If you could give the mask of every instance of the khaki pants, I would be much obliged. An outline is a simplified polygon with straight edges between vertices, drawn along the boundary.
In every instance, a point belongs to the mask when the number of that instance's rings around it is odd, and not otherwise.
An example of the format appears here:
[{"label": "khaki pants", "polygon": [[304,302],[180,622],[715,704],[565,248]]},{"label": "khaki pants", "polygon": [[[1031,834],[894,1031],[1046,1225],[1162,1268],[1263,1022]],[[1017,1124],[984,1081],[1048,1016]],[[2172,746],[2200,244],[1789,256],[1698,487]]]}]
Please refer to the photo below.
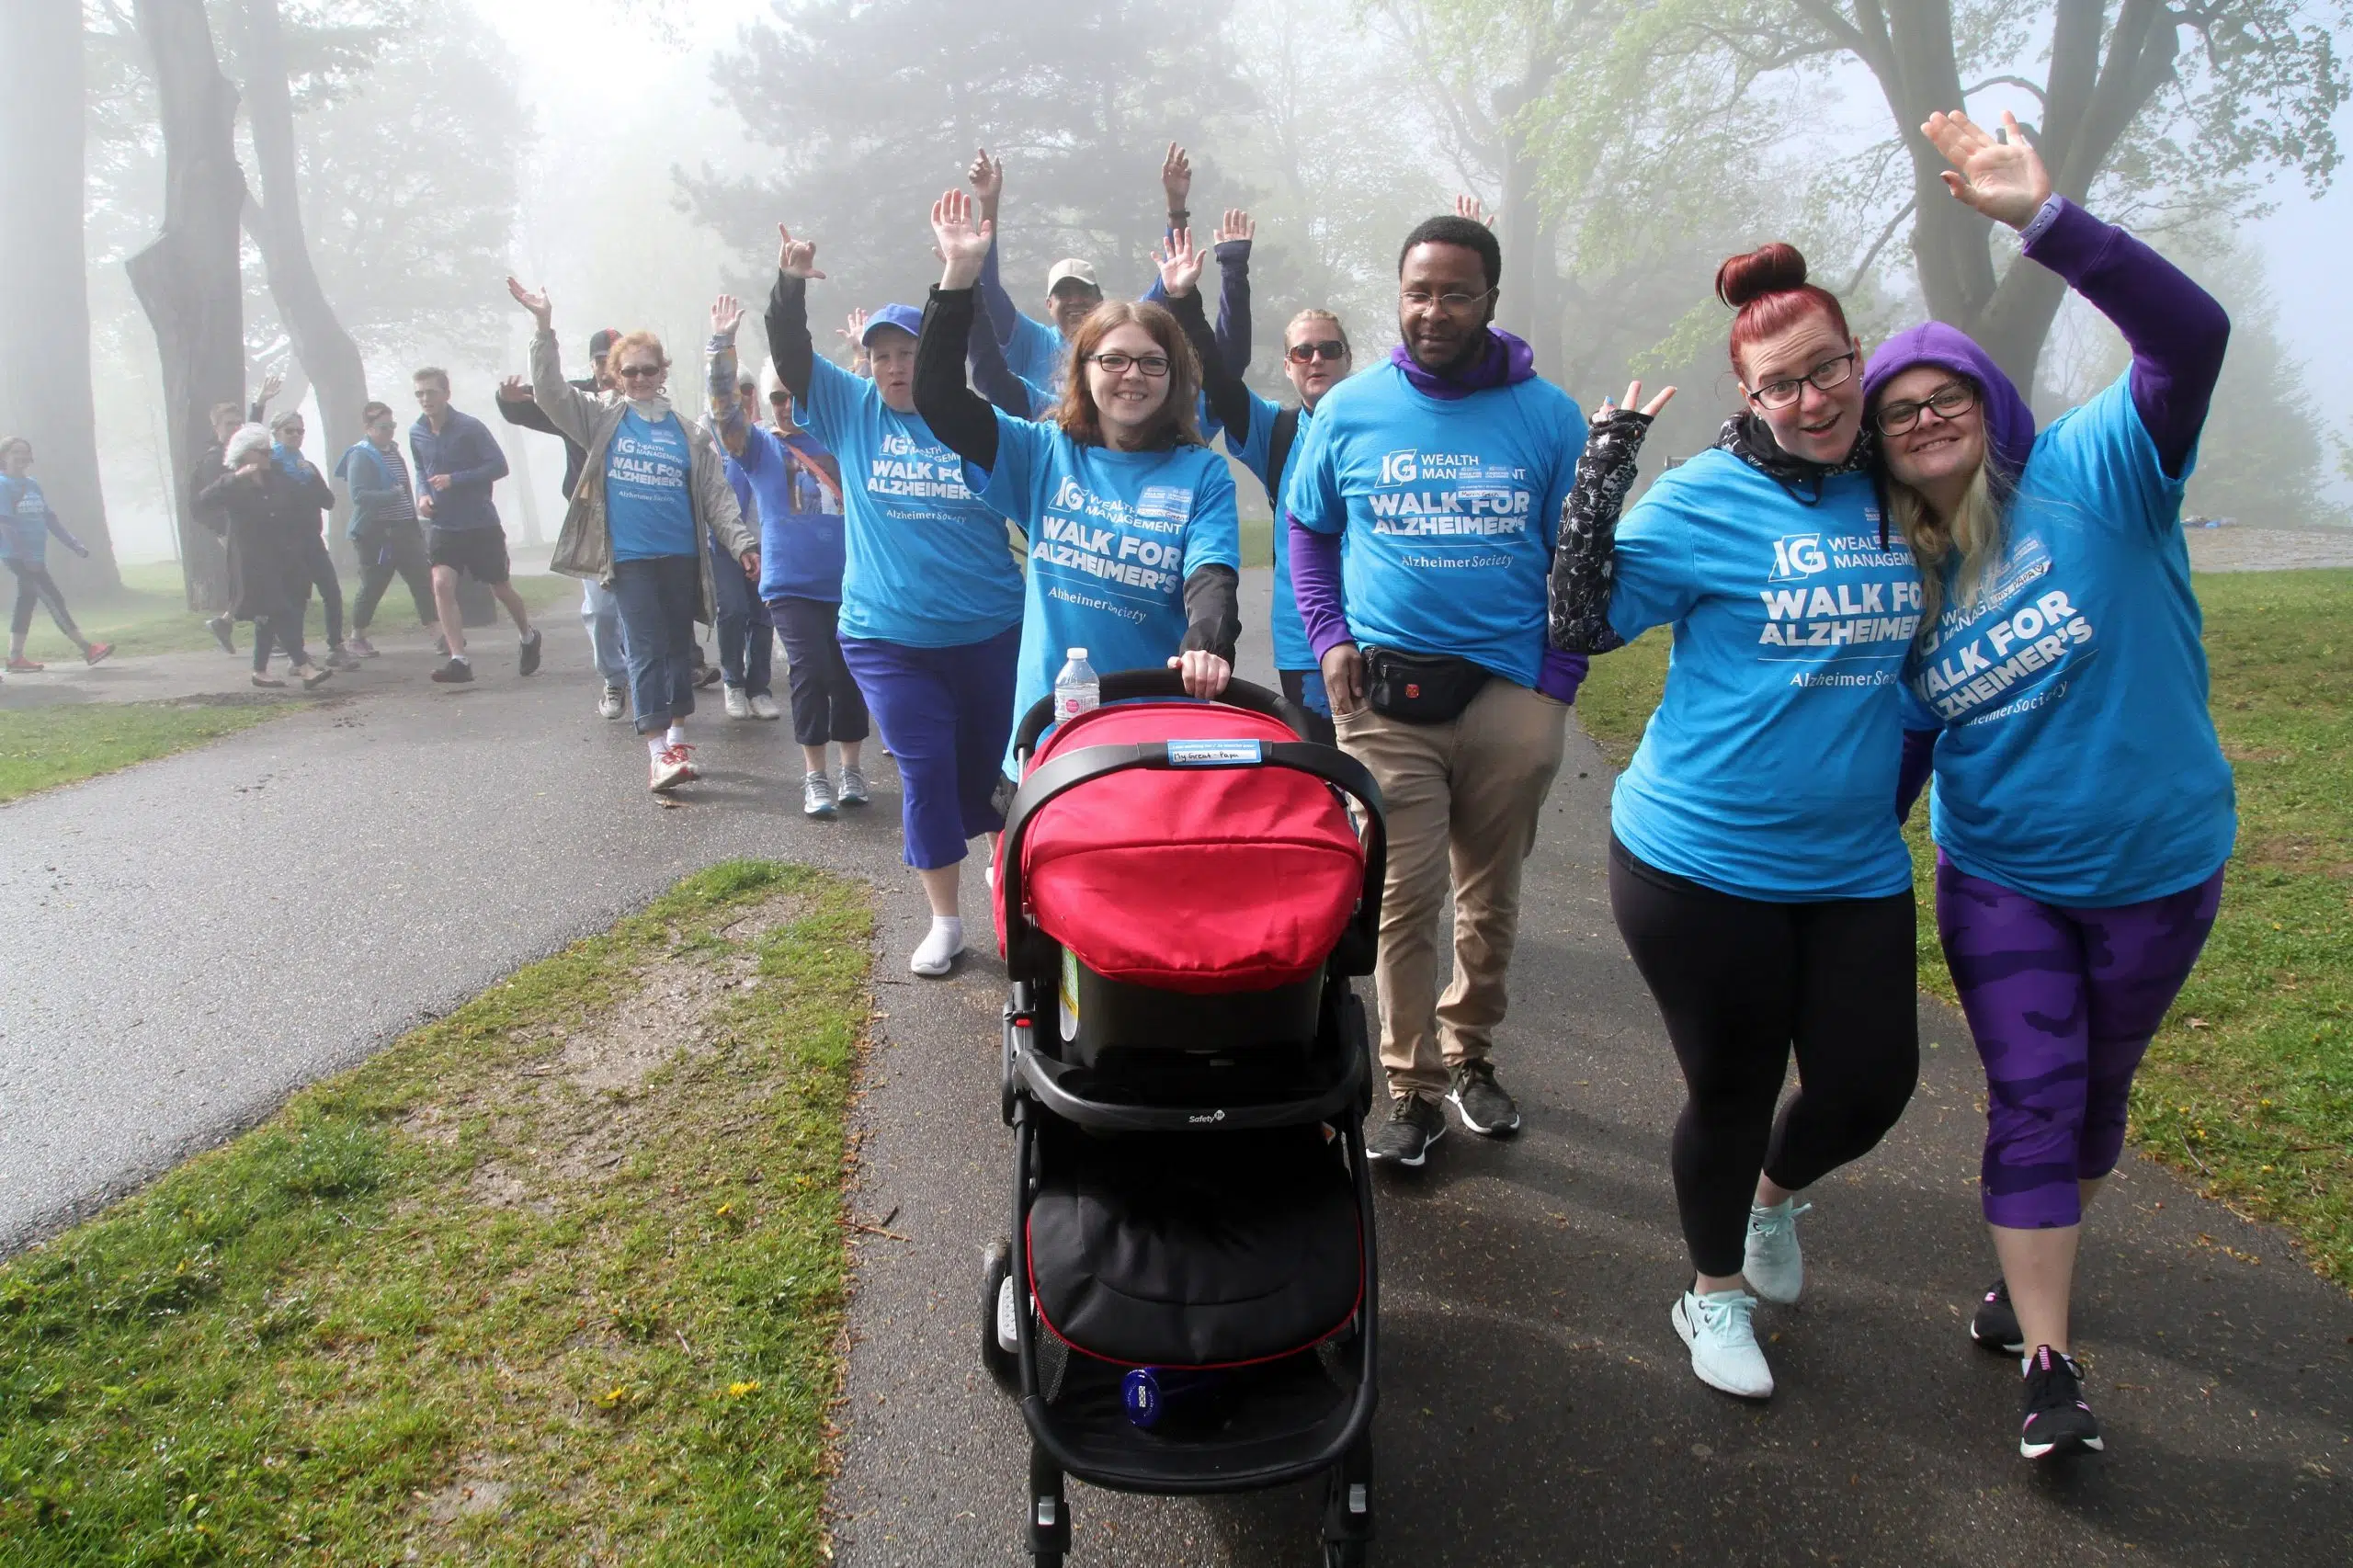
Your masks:
[{"label": "khaki pants", "polygon": [[[1339,744],[1372,772],[1383,793],[1389,838],[1375,983],[1381,1017],[1381,1056],[1392,1095],[1443,1096],[1451,1066],[1485,1058],[1506,1009],[1506,976],[1515,943],[1524,860],[1533,847],[1541,808],[1563,758],[1567,705],[1496,676],[1449,722],[1427,726],[1387,718],[1365,707],[1336,721]],[[1436,994],[1436,928],[1450,875],[1455,903],[1453,978],[1442,999]]]}]

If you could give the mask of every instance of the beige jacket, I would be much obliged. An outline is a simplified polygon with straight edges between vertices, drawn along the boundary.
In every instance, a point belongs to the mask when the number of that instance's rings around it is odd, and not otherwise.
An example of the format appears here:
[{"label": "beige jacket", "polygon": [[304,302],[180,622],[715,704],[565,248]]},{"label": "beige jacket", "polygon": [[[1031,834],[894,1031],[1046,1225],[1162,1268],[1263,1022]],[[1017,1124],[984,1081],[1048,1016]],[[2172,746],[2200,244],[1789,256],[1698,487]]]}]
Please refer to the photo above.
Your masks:
[{"label": "beige jacket", "polygon": [[[585,449],[586,459],[559,536],[550,568],[556,573],[596,580],[609,589],[615,576],[604,493],[607,447],[628,407],[622,399],[587,396],[564,380],[554,332],[543,328],[535,335],[530,352],[533,399],[559,431]],[[689,495],[698,528],[701,573],[698,620],[713,623],[716,600],[708,543],[714,538],[727,556],[734,559],[758,549],[758,535],[745,523],[723,469],[722,455],[700,423],[680,415],[690,450]]]}]

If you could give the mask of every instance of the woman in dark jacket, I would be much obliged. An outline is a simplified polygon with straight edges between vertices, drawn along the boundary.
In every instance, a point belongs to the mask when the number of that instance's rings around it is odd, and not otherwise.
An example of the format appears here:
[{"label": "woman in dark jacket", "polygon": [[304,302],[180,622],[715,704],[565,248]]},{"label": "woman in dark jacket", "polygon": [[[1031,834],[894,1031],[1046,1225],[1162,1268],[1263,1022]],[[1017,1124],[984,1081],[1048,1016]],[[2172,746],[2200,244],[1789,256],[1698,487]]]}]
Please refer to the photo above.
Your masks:
[{"label": "woman in dark jacket", "polygon": [[280,688],[285,683],[267,672],[273,644],[286,650],[293,674],[308,690],[327,680],[333,672],[312,663],[302,643],[302,615],[310,585],[309,562],[303,549],[305,536],[315,533],[319,509],[333,505],[333,494],[313,466],[305,465],[307,478],[296,478],[272,460],[270,434],[257,425],[246,425],[228,439],[223,460],[228,471],[198,494],[199,516],[225,522],[231,595],[230,618],[255,622],[252,683],[257,687]]}]

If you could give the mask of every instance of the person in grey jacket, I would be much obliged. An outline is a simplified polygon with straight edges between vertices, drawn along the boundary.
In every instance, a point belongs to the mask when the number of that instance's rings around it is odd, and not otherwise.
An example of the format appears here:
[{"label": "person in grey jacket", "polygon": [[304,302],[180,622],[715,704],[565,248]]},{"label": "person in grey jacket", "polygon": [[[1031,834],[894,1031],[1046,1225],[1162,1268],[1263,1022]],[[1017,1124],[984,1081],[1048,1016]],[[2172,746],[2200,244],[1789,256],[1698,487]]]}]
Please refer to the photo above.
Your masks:
[{"label": "person in grey jacket", "polygon": [[397,421],[390,406],[372,401],[361,410],[365,436],[345,451],[334,472],[346,482],[352,501],[347,533],[361,566],[361,585],[354,605],[347,651],[363,658],[379,656],[366,634],[385,592],[396,576],[406,584],[421,625],[429,632],[438,633],[438,615],[407,464],[397,441]]},{"label": "person in grey jacket", "polygon": [[718,596],[711,567],[713,544],[756,582],[759,568],[757,536],[744,522],[718,449],[701,424],[680,417],[665,394],[669,365],[660,342],[651,332],[628,332],[613,343],[607,361],[622,397],[609,402],[589,397],[564,380],[548,297],[508,278],[509,291],[538,323],[530,354],[534,401],[562,435],[580,444],[586,455],[558,540],[551,569],[575,577],[594,578],[610,589],[620,606],[636,727],[649,744],[651,790],[665,791],[699,776],[682,726],[695,706],[695,621],[715,622]]}]

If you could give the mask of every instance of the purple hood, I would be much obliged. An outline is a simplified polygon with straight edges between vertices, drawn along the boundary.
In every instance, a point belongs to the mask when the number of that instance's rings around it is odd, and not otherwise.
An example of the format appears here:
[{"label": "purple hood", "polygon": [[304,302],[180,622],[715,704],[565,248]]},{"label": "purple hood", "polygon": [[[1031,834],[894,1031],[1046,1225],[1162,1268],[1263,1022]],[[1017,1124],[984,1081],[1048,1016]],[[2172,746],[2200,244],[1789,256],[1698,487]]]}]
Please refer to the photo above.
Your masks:
[{"label": "purple hood", "polygon": [[1971,337],[1949,324],[1932,321],[1898,334],[1871,354],[1863,377],[1866,408],[1874,407],[1886,383],[1902,371],[1919,365],[1931,365],[1968,377],[1978,385],[1991,453],[2004,482],[1995,494],[2004,494],[2022,472],[2033,446],[2037,428],[2029,408],[2009,378]]},{"label": "purple hood", "polygon": [[1426,395],[1445,400],[1461,399],[1478,392],[1513,385],[1534,378],[1532,348],[1519,337],[1499,329],[1488,328],[1485,346],[1462,374],[1444,377],[1419,365],[1402,343],[1392,349],[1391,362],[1402,370],[1412,386]]}]

